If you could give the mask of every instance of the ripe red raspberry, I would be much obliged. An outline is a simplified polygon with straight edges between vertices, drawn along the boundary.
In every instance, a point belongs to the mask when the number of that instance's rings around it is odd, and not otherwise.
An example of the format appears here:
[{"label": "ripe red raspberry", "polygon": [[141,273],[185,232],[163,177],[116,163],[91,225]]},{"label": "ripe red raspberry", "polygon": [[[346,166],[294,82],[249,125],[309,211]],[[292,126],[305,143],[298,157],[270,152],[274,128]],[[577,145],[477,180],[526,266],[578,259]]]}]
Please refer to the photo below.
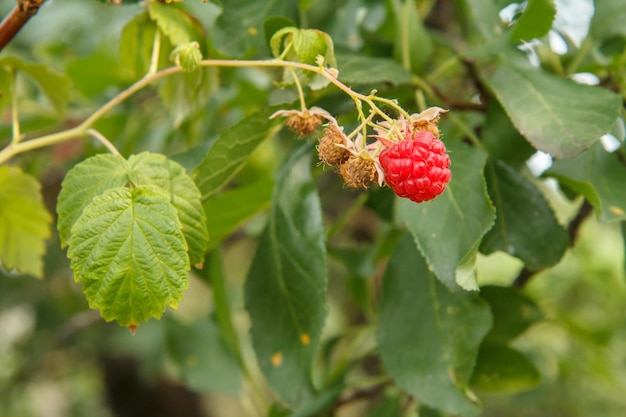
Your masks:
[{"label": "ripe red raspberry", "polygon": [[431,200],[443,192],[451,177],[451,173],[449,169],[450,161],[444,144],[429,131],[419,131],[407,135],[406,139],[394,143],[379,154],[379,162],[385,174],[385,180],[398,196],[411,199],[416,202],[421,202]]}]

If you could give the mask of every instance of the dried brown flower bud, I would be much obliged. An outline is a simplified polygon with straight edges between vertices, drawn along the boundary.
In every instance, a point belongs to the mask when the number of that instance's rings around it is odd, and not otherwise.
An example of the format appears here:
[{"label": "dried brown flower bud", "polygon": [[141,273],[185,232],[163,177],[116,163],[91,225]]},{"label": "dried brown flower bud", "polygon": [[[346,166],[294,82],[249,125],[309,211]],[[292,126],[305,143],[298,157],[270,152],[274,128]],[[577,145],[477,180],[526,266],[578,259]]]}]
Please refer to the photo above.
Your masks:
[{"label": "dried brown flower bud", "polygon": [[374,160],[370,159],[365,159],[358,155],[351,155],[340,167],[340,173],[344,180],[346,185],[353,188],[367,188],[372,183],[377,181],[378,175]]},{"label": "dried brown flower bud", "polygon": [[346,146],[348,144],[348,140],[340,128],[335,123],[331,123],[325,128],[324,135],[321,139],[317,149],[319,155],[319,159],[328,165],[335,166],[339,165],[348,160],[350,153],[346,148],[337,146],[338,145],[342,145]]},{"label": "dried brown flower bud", "polygon": [[289,117],[286,122],[285,125],[301,135],[308,135],[316,131],[319,126],[324,122],[321,116],[308,112],[304,112],[300,114],[295,114]]}]

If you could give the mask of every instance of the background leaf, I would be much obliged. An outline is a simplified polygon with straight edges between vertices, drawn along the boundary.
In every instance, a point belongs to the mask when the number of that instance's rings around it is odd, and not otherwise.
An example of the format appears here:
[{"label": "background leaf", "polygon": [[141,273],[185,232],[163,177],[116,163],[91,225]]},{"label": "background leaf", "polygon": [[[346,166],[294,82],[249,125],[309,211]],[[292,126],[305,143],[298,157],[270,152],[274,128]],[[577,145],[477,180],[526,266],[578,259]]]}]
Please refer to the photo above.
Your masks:
[{"label": "background leaf", "polygon": [[245,289],[246,306],[252,320],[251,331],[253,344],[259,364],[270,385],[286,403],[295,406],[310,402],[315,395],[311,374],[314,354],[319,342],[326,315],[326,252],[324,242],[325,237],[321,214],[320,202],[311,179],[309,147],[305,146],[299,149],[284,166],[278,177],[272,200],[269,221],[262,235],[247,278]]},{"label": "background leaf", "polygon": [[222,13],[218,19],[212,37],[214,45],[221,53],[231,56],[240,56],[252,50],[259,52],[264,52],[269,49],[265,43],[266,36],[263,32],[265,20],[271,16],[284,16],[298,23],[298,1],[294,0],[277,1],[273,0],[235,0],[222,3]]},{"label": "background leaf", "polygon": [[207,226],[210,236],[210,242],[209,249],[215,248],[224,239],[232,233],[246,220],[270,204],[274,181],[259,181],[243,187],[227,191],[219,195],[206,200],[204,204],[204,209],[207,221]]},{"label": "background leaf", "polygon": [[421,73],[424,65],[433,52],[433,43],[428,32],[425,30],[422,17],[420,15],[416,2],[410,1],[392,0],[391,3],[395,15],[396,29],[396,40],[394,43],[394,57],[396,61],[401,62],[403,67],[407,70],[417,73]]},{"label": "background leaf", "polygon": [[122,326],[136,325],[152,317],[160,318],[167,306],[176,308],[182,297],[182,292],[187,286],[187,272],[189,264],[185,242],[175,208],[170,204],[169,197],[154,186],[138,186],[131,189],[124,187],[113,188],[94,198],[72,228],[68,253],[76,282],[83,283],[83,290],[91,308],[99,309],[103,318],[108,321],[116,320]]},{"label": "background leaf", "polygon": [[494,211],[485,189],[485,184],[482,172],[487,156],[482,152],[457,141],[451,141],[446,144],[450,155],[452,178],[445,192],[436,199],[429,202],[418,204],[406,199],[398,199],[397,210],[397,220],[406,226],[413,236],[426,261],[441,281],[451,288],[456,287],[455,270],[464,258],[477,248],[481,238],[492,226],[495,218]]},{"label": "background leaf", "polygon": [[218,86],[218,73],[216,69],[212,67],[201,67],[192,72],[182,72],[171,75],[165,78],[159,85],[159,95],[170,112],[175,127],[179,127],[183,121],[194,115],[204,108],[213,94],[216,90]]},{"label": "background leaf", "polygon": [[543,314],[535,302],[530,298],[522,293],[519,289],[511,287],[487,286],[483,286],[480,290],[480,294],[483,299],[488,302],[492,312],[493,318],[493,325],[484,342],[492,345],[501,344],[506,344],[521,334],[533,324],[543,318]]},{"label": "background leaf", "polygon": [[590,36],[595,40],[602,42],[618,36],[626,39],[626,28],[623,23],[626,18],[626,10],[623,4],[620,0],[603,0],[594,2],[594,13],[590,27]]},{"label": "background leaf", "polygon": [[480,72],[482,81],[490,88],[498,99],[516,127],[533,146],[558,158],[570,158],[576,156],[595,142],[604,134],[610,131],[619,114],[621,103],[620,96],[600,87],[578,84],[573,81],[556,76],[532,67],[524,62],[524,58],[515,57],[510,53],[496,66],[483,65]]},{"label": "background leaf", "polygon": [[70,99],[71,93],[71,81],[69,77],[50,68],[44,64],[26,62],[19,58],[10,56],[0,58],[0,67],[7,66],[27,75],[34,81],[56,111],[60,114],[64,112]]},{"label": "background leaf", "polygon": [[221,337],[218,329],[214,322],[205,317],[188,324],[172,319],[165,320],[168,353],[173,362],[178,366],[183,380],[188,387],[201,392],[211,392],[236,394],[240,386],[241,375],[237,361],[229,351]]},{"label": "background leaf", "polygon": [[475,294],[459,290],[453,291],[440,283],[429,271],[424,259],[417,249],[411,235],[405,234],[398,244],[389,262],[382,279],[383,287],[380,305],[380,322],[378,328],[378,343],[384,366],[400,388],[407,391],[420,402],[447,412],[462,416],[474,416],[479,414],[481,408],[474,398],[467,395],[467,385],[473,369],[479,345],[491,325],[491,317],[488,306]]},{"label": "background leaf", "polygon": [[557,221],[553,211],[538,188],[515,169],[500,161],[490,161],[486,168],[486,175],[489,194],[496,208],[496,221],[493,228],[486,234],[480,248],[482,252],[488,254],[499,250],[505,252],[522,260],[527,268],[534,270],[539,270],[555,264],[560,260],[569,246],[569,236],[567,232]]},{"label": "background leaf", "polygon": [[518,351],[507,346],[494,346],[489,345],[481,347],[479,352],[474,373],[471,380],[472,387],[484,391],[503,393],[515,393],[531,389],[538,385],[541,380],[541,376],[538,370],[535,366],[525,355]]},{"label": "background leaf", "polygon": [[52,218],[44,206],[40,190],[41,186],[36,179],[22,172],[21,168],[12,166],[0,166],[0,266],[9,271],[15,269],[21,273],[31,274],[39,278],[43,278],[43,264],[42,257],[46,251],[45,242],[50,236],[50,225]]},{"label": "background leaf", "polygon": [[489,153],[490,157],[502,160],[515,167],[519,167],[527,161],[536,151],[525,139],[513,125],[510,119],[500,105],[497,100],[492,100],[488,105],[485,122],[482,133],[482,140]]},{"label": "background leaf", "polygon": [[584,196],[594,208],[596,214],[601,221],[608,222],[626,219],[626,189],[623,184],[623,178],[626,178],[626,168],[617,155],[606,152],[599,142],[594,146],[574,159],[554,161],[554,165],[544,174],[555,178],[563,185]]},{"label": "background leaf", "polygon": [[157,28],[156,23],[150,19],[150,16],[145,12],[136,16],[126,24],[122,31],[119,47],[119,63],[120,70],[124,72],[131,81],[139,78],[145,74],[149,69],[155,35]]},{"label": "background leaf", "polygon": [[175,45],[186,43],[196,40],[194,37],[194,23],[190,16],[184,11],[176,6],[168,5],[157,2],[148,2],[147,7],[150,18],[155,21],[160,31],[167,36],[172,44]]},{"label": "background leaf", "polygon": [[278,108],[263,109],[250,115],[237,124],[223,132],[211,146],[204,158],[191,174],[201,192],[204,201],[217,192],[238,172],[256,148],[271,135],[274,129],[282,121],[276,120],[270,120],[269,116]]},{"label": "background leaf", "polygon": [[524,11],[517,21],[511,33],[511,41],[530,40],[534,38],[539,38],[547,34],[552,27],[552,23],[556,15],[556,6],[554,0],[527,0]]},{"label": "background leaf", "polygon": [[398,63],[390,59],[386,58],[370,57],[359,55],[337,54],[337,58],[339,73],[339,79],[343,82],[349,84],[370,84],[383,83],[387,82],[396,85],[410,84],[411,80],[411,73],[406,70]]},{"label": "background leaf", "polygon": [[492,39],[497,35],[501,25],[500,19],[498,13],[499,11],[494,1],[490,0],[463,0],[464,6],[462,9],[466,19],[479,35],[480,39]]}]

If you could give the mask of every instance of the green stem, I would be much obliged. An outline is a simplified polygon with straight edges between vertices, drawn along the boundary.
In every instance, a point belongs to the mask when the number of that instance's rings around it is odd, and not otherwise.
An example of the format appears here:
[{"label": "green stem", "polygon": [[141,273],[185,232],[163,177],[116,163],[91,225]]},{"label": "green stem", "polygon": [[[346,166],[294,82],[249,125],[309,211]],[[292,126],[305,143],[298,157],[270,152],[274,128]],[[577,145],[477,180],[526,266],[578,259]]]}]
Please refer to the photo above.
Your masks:
[{"label": "green stem", "polygon": [[329,239],[337,233],[345,224],[359,208],[363,206],[369,197],[368,193],[361,193],[355,200],[349,208],[343,212],[341,216],[326,230],[326,238]]},{"label": "green stem", "polygon": [[156,28],[153,44],[150,66],[147,73],[148,75],[153,74],[157,72],[159,59],[161,40],[161,36],[160,31]]},{"label": "green stem", "polygon": [[11,90],[12,98],[11,102],[12,108],[12,136],[11,145],[17,144],[21,139],[20,125],[19,121],[18,100],[16,89],[17,81],[16,72],[13,68],[10,72],[11,82]]},{"label": "green stem", "polygon": [[88,128],[87,133],[102,143],[112,154],[116,155],[120,155],[120,153],[117,149],[106,137],[96,130],[94,129],[89,129]]},{"label": "green stem", "polygon": [[461,119],[454,114],[451,114],[448,116],[453,123],[463,131],[472,144],[477,148],[484,149],[484,147],[480,139],[468,125]]},{"label": "green stem", "polygon": [[566,74],[571,74],[575,73],[582,62],[589,52],[593,44],[590,38],[588,36],[582,43],[580,48],[568,66],[567,65]]},{"label": "green stem", "polygon": [[[87,131],[105,114],[137,92],[157,80],[173,74],[181,72],[181,68],[173,66],[145,76],[121,92],[97,110],[79,125],[68,130],[17,143],[12,143],[0,152],[0,164],[21,153],[87,135]],[[204,67],[255,67],[278,68],[296,68],[319,74],[355,100],[355,104],[359,100],[366,103],[379,115],[391,123],[392,119],[379,109],[372,98],[354,91],[340,81],[329,71],[322,67],[298,62],[282,61],[274,59],[257,61],[251,60],[226,60],[216,59],[214,60],[203,60],[198,65]],[[386,103],[402,114],[407,113],[392,100],[387,100]],[[377,101],[385,100],[375,97]]]},{"label": "green stem", "polygon": [[86,132],[78,127],[70,129],[41,137],[40,138],[14,144],[12,143],[0,151],[0,164],[8,160],[16,155],[24,152],[59,143],[69,140],[85,136]]},{"label": "green stem", "polygon": [[288,67],[290,73],[293,79],[297,89],[299,97],[301,109],[301,112],[306,112],[307,108],[303,90],[300,82],[294,69],[290,67]]},{"label": "green stem", "polygon": [[400,26],[401,36],[401,53],[402,65],[406,71],[412,72],[411,71],[410,42],[409,37],[409,16],[408,9],[410,0],[405,0],[402,5],[402,9]]}]

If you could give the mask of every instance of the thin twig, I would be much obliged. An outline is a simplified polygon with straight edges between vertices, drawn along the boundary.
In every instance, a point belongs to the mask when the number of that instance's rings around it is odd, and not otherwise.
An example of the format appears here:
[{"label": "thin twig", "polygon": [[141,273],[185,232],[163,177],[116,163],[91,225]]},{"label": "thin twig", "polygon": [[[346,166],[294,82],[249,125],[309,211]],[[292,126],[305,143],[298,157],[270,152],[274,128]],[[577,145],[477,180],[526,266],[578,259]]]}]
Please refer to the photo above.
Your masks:
[{"label": "thin twig", "polygon": [[91,128],[87,130],[87,133],[102,143],[111,153],[115,155],[119,155],[120,153],[114,145],[102,134],[98,131],[92,128]]},{"label": "thin twig", "polygon": [[46,0],[17,0],[17,3],[15,7],[5,18],[0,24],[0,51],[14,38],[21,29],[38,11],[45,1]]}]

